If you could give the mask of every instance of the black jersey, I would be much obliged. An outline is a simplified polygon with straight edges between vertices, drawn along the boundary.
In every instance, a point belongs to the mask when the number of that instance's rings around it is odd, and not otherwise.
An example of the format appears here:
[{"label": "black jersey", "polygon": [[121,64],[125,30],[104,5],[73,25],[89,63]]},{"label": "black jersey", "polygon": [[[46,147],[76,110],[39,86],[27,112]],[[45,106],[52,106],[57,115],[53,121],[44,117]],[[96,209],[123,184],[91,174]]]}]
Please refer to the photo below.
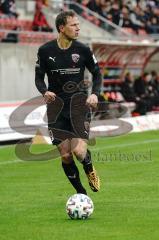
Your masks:
[{"label": "black jersey", "polygon": [[[37,89],[43,94],[48,90],[54,92],[58,96],[64,100],[64,102],[71,98],[71,96],[75,93],[84,91],[86,94],[88,90],[84,83],[83,85],[84,77],[84,73],[85,67],[91,72],[93,76],[92,83],[92,92],[98,96],[100,92],[101,84],[101,76],[100,72],[99,67],[96,60],[89,47],[88,47],[81,43],[77,41],[73,41],[71,46],[67,49],[60,49],[57,43],[57,40],[53,40],[43,45],[39,48],[38,55],[38,59],[36,64],[36,68],[35,81]],[[45,74],[47,74],[48,80],[48,87],[45,85],[44,78]]]}]

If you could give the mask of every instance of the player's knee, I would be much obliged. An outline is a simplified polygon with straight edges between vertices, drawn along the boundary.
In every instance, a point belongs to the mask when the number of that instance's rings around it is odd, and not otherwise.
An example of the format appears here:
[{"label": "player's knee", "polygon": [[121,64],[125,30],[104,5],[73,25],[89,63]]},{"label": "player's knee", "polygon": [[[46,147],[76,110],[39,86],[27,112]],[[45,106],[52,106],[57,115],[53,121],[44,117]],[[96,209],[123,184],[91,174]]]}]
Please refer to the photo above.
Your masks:
[{"label": "player's knee", "polygon": [[71,153],[65,153],[61,154],[61,156],[62,162],[67,163],[65,164],[72,162],[73,161],[73,157]]},{"label": "player's knee", "polygon": [[75,155],[78,160],[83,160],[86,154],[86,149],[84,149],[80,147],[77,147],[79,148],[75,148],[73,151],[74,156]]}]

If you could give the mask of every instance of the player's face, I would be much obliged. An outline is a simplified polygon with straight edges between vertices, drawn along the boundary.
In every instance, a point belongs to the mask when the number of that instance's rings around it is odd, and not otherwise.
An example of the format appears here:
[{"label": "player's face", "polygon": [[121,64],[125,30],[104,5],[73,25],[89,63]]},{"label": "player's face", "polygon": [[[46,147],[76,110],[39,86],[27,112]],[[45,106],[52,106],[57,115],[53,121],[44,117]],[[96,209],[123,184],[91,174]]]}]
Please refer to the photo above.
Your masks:
[{"label": "player's face", "polygon": [[61,31],[68,39],[73,40],[77,39],[79,35],[80,27],[78,18],[76,16],[72,17],[71,16],[67,18],[67,22],[65,26],[62,27]]}]

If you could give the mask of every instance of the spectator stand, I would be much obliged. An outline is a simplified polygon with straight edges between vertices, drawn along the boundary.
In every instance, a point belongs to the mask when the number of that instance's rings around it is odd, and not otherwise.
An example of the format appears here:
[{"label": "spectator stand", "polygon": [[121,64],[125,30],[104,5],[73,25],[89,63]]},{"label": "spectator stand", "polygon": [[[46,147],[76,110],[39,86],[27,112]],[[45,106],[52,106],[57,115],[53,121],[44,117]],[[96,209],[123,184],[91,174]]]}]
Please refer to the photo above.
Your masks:
[{"label": "spectator stand", "polygon": [[[123,102],[125,106],[129,107],[130,113],[135,107],[135,103],[129,102],[131,103],[124,103],[125,101],[121,93],[121,86],[125,73],[128,72],[132,73],[134,77],[140,76],[144,71],[148,64],[150,69],[154,69],[153,61],[153,57],[159,53],[159,43],[144,43],[139,42],[125,43],[118,41],[118,43],[114,42],[106,41],[102,43],[95,43],[97,42],[92,43],[92,48],[95,55],[98,60],[101,70],[103,77],[103,92],[108,101],[115,102]],[[156,57],[155,64],[159,64],[159,58]]]},{"label": "spectator stand", "polygon": [[[42,44],[47,41],[51,40],[56,37],[54,35],[52,32],[47,33],[47,32],[36,31],[38,32],[32,31],[32,21],[28,20],[23,20],[13,19],[15,20],[7,19],[0,19],[0,41],[4,42],[8,42],[10,41],[5,40],[7,35],[10,34],[17,36],[18,40],[17,42],[20,44]],[[11,30],[13,29],[17,28],[16,29],[18,30]],[[15,42],[11,40],[10,42]]]},{"label": "spectator stand", "polygon": [[[35,18],[36,21],[29,20],[9,19],[0,19],[1,23],[0,24],[0,28],[3,29],[1,26],[4,26],[5,30],[7,29],[14,30],[16,29],[22,31],[31,31],[32,29],[42,31],[48,27],[51,31],[53,25],[54,19],[56,12],[55,5],[58,10],[62,8],[64,9],[69,8],[73,9],[84,19],[85,23],[90,21],[100,30],[101,29],[105,30],[101,34],[104,39],[110,39],[110,40],[114,39],[124,41],[130,39],[134,41],[138,41],[144,39],[148,39],[149,37],[145,35],[144,31],[141,29],[142,34],[138,35],[133,32],[132,29],[123,28],[113,23],[111,19],[109,21],[107,17],[99,13],[101,11],[96,12],[88,9],[86,2],[91,2],[89,1],[59,1],[47,0],[49,1],[41,0],[37,0],[37,5],[40,4],[42,5],[41,11],[42,21],[37,21],[37,15]],[[44,37],[39,34],[36,37],[36,35],[29,33],[25,33],[27,34],[26,39],[24,36],[25,32],[21,32],[18,40],[22,41],[24,40],[31,43],[31,38],[29,41],[29,37],[35,36],[35,40],[32,41],[35,43],[37,38],[38,43],[42,43],[41,41]],[[39,24],[44,23],[45,27],[36,25],[33,29],[33,22],[35,25],[35,22]],[[2,30],[0,32],[0,39],[4,38],[5,35]],[[49,16],[49,10],[51,13],[52,17]],[[49,24],[45,24],[48,20]],[[93,25],[91,30],[93,33]],[[16,1],[17,4],[20,1]],[[38,36],[40,38],[38,41]],[[50,39],[50,37],[47,38]]]},{"label": "spectator stand", "polygon": [[47,6],[45,2],[44,3],[41,1],[37,1],[35,6],[35,10],[34,17],[32,24],[32,30],[37,31],[52,32],[53,32],[53,30],[47,21],[47,20],[44,13],[43,12],[43,3],[45,7],[46,6]]},{"label": "spectator stand", "polygon": [[[85,1],[81,1],[81,4],[79,3],[80,1],[64,1],[64,8],[67,9],[72,9],[79,15],[84,19],[91,22],[100,29],[100,28],[104,30],[105,32],[105,37],[103,34],[103,37],[107,38],[107,39],[115,36],[122,39],[135,38],[133,37],[135,36],[130,33],[123,30],[123,29],[101,15],[97,12],[93,11],[87,7],[87,4],[85,4]],[[108,36],[107,32],[108,34],[109,32],[109,38]],[[54,0],[50,0],[52,1]]]},{"label": "spectator stand", "polygon": [[[112,23],[121,28],[125,31],[133,35],[136,34],[142,37],[142,35],[146,35],[150,33],[155,33],[153,34],[159,33],[159,6],[158,1],[119,1],[113,0],[109,1],[99,0],[88,0],[80,1],[82,0],[77,0],[72,2],[80,3],[83,6],[92,11],[92,13],[87,11],[81,11],[77,5],[71,4],[75,11],[82,15],[89,20],[94,22],[95,24],[99,25],[107,30],[112,30],[115,26],[110,24]],[[100,16],[109,21],[106,23],[102,21],[97,17]],[[99,14],[94,16],[93,12]]]},{"label": "spectator stand", "polygon": [[3,13],[0,17],[0,41],[3,42],[12,42],[22,44],[33,44],[31,45],[38,44],[43,44],[43,43],[52,39],[56,36],[53,35],[53,30],[49,25],[42,11],[43,11],[43,6],[46,6],[46,1],[43,1],[45,5],[43,5],[41,1],[37,0],[37,2],[35,10],[35,15],[33,19],[21,19],[14,17],[10,17],[6,15],[3,18]]},{"label": "spectator stand", "polygon": [[16,5],[15,0],[1,0],[0,3],[0,17],[3,18],[16,18],[18,17],[18,13],[16,11]]},{"label": "spectator stand", "polygon": [[[133,1],[133,3],[130,1],[119,1],[89,0],[85,0],[83,1],[79,0],[69,1],[53,0],[49,0],[48,3],[49,8],[46,8],[45,14],[47,14],[50,7],[52,13],[49,15],[56,13],[56,9],[52,7],[56,5],[61,7],[63,1],[63,9],[72,9],[81,17],[88,22],[92,22],[94,26],[98,26],[98,29],[102,29],[106,32],[103,35],[103,39],[115,39],[123,41],[130,39],[132,41],[138,41],[147,39],[147,40],[151,41],[155,40],[159,40],[159,5],[154,5],[153,8],[149,7],[150,4],[149,1]],[[152,16],[158,21],[154,27],[155,31],[148,31],[147,24],[147,18]],[[127,15],[131,23],[129,27],[127,24],[123,25],[123,18],[124,18],[123,14],[122,9],[127,9]],[[52,23],[52,17],[50,17],[50,23]],[[151,20],[150,23],[151,26]]]}]

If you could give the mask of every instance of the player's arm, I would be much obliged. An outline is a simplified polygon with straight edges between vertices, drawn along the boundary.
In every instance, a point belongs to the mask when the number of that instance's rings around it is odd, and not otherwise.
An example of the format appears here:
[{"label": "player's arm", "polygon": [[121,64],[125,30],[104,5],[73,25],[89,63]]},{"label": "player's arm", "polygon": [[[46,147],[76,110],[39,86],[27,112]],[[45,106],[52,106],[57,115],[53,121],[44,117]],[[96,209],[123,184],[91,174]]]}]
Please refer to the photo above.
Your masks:
[{"label": "player's arm", "polygon": [[88,70],[92,73],[92,90],[91,94],[87,99],[87,104],[92,107],[96,107],[98,102],[98,97],[100,93],[101,90],[102,78],[98,64],[96,59],[89,48],[87,48],[86,53],[86,66]]},{"label": "player's arm", "polygon": [[47,90],[47,87],[44,80],[45,76],[46,70],[45,64],[44,57],[42,50],[39,48],[37,56],[38,60],[37,58],[35,69],[35,84],[39,92],[43,95],[44,95]]},{"label": "player's arm", "polygon": [[44,80],[46,71],[44,56],[41,49],[39,47],[38,56],[37,54],[38,58],[38,59],[36,63],[35,72],[35,84],[38,90],[44,97],[45,102],[48,103],[49,103],[55,100],[55,98],[56,94],[47,90],[47,87]]}]

